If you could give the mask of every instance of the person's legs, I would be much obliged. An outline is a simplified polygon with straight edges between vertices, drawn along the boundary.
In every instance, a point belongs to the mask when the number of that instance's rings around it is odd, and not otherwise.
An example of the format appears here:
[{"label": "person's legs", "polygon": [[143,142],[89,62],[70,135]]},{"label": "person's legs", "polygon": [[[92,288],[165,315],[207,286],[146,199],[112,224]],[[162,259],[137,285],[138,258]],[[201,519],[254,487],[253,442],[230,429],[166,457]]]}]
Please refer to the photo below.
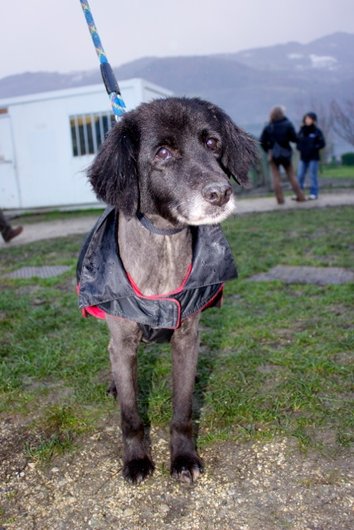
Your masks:
[{"label": "person's legs", "polygon": [[305,196],[295,176],[295,174],[293,166],[291,160],[289,163],[284,165],[288,179],[296,196],[296,200],[300,202],[306,201],[305,200]]},{"label": "person's legs", "polygon": [[301,160],[300,160],[298,165],[297,176],[297,180],[302,191],[303,189],[304,191],[305,178],[308,167],[308,163]]},{"label": "person's legs", "polygon": [[6,242],[6,238],[11,229],[11,226],[4,215],[2,210],[0,210],[0,231],[3,238]]},{"label": "person's legs", "polygon": [[281,184],[281,176],[277,165],[273,160],[271,161],[270,162],[270,167],[272,172],[273,180],[273,185],[274,191],[278,204],[282,204],[285,202]]},{"label": "person's legs", "polygon": [[22,232],[23,228],[19,226],[20,227],[13,228],[7,220],[1,209],[0,210],[0,232],[5,242],[8,242]]},{"label": "person's legs", "polygon": [[317,198],[318,196],[319,189],[318,184],[318,161],[316,160],[309,161],[310,186],[310,194],[311,198]]}]

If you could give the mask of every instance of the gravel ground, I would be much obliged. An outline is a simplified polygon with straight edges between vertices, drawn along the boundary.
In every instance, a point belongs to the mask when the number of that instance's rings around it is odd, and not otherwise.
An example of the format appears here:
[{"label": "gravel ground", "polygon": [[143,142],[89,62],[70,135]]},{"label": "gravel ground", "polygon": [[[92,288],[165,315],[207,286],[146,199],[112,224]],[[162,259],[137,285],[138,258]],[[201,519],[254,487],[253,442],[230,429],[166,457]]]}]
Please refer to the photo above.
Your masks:
[{"label": "gravel ground", "polygon": [[80,447],[74,452],[58,457],[47,467],[27,460],[22,450],[23,444],[29,435],[25,426],[17,424],[13,417],[2,423],[0,444],[2,455],[0,486],[3,525],[0,530],[119,530],[204,529],[271,530],[275,529],[312,530],[352,530],[354,526],[352,473],[350,467],[350,454],[348,449],[331,456],[315,452],[301,453],[295,440],[282,438],[267,442],[214,444],[203,451],[201,455],[206,463],[206,472],[194,486],[186,486],[175,482],[168,474],[168,437],[165,431],[152,431],[152,439],[156,470],[154,476],[141,485],[136,487],[127,485],[121,477],[121,449],[117,422],[80,441]]}]

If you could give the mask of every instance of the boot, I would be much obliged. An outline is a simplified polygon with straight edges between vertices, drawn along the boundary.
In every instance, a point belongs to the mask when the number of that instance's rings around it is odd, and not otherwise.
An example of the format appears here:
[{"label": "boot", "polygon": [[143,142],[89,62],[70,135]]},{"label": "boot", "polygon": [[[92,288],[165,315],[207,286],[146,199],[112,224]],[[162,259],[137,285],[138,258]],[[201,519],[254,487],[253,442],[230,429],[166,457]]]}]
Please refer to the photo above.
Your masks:
[{"label": "boot", "polygon": [[23,232],[23,227],[21,226],[19,226],[15,228],[11,228],[11,229],[7,231],[5,235],[3,235],[4,240],[7,244],[9,242],[14,238],[16,237]]}]

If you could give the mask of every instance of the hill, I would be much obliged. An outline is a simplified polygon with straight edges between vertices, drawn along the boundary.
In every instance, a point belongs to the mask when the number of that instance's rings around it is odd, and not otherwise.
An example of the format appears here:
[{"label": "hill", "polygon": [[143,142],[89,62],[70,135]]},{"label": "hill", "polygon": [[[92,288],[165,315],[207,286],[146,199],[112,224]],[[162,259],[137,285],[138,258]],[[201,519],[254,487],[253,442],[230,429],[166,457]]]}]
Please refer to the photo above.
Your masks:
[{"label": "hill", "polygon": [[[163,58],[147,57],[131,62],[114,69],[119,80],[134,77],[141,77],[172,90],[178,95],[196,95],[210,100],[220,105],[238,122],[252,129],[258,128],[266,119],[270,108],[275,104],[284,104],[290,117],[296,121],[315,102],[321,102],[325,107],[331,99],[343,100],[351,98],[354,84],[354,62],[353,58],[354,34],[342,33],[335,33],[306,44],[294,42],[261,48],[246,50],[236,53],[201,56],[167,57]],[[54,72],[29,72],[0,79],[0,98],[10,97],[32,93],[87,85],[100,82],[99,69],[92,71],[63,74]]]}]

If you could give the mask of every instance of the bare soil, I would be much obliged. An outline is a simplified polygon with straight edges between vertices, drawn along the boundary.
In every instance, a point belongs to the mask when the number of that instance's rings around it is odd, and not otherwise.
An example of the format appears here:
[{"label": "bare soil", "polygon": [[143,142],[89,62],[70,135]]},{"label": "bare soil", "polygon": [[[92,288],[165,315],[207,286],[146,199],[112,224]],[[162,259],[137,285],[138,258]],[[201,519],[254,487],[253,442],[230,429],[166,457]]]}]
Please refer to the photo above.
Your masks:
[{"label": "bare soil", "polygon": [[[2,422],[0,430],[1,465],[0,482],[2,530],[159,530],[163,529],[222,530],[232,529],[243,530],[352,530],[354,526],[353,508],[354,504],[353,471],[349,449],[323,454],[317,451],[301,452],[295,440],[283,438],[267,442],[256,442],[245,444],[228,442],[211,445],[200,453],[206,464],[206,471],[195,485],[188,486],[177,483],[169,476],[168,433],[163,430],[153,430],[151,434],[156,468],[153,477],[137,487],[126,484],[121,475],[121,448],[118,418],[107,418],[107,424],[95,432],[81,439],[76,450],[58,457],[48,465],[39,464],[26,457],[22,447],[35,435],[17,417],[9,417]],[[322,438],[332,444],[330,433],[322,433]]]}]

